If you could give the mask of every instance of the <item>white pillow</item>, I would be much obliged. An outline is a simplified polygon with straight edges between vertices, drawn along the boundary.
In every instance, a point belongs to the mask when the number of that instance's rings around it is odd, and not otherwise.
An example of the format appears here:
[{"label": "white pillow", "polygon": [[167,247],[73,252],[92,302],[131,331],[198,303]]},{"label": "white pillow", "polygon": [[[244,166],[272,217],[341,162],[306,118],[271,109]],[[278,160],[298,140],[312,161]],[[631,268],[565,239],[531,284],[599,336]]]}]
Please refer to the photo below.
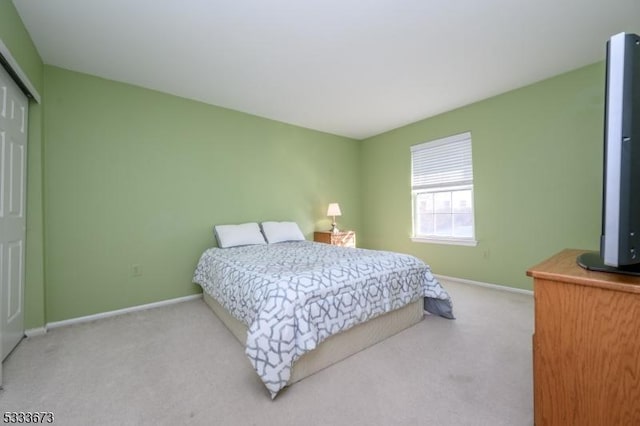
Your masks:
[{"label": "white pillow", "polygon": [[225,248],[238,246],[262,244],[266,244],[265,240],[257,223],[253,222],[254,223],[248,223],[236,225],[218,225],[214,226],[214,232],[220,248]]},{"label": "white pillow", "polygon": [[266,239],[269,244],[287,241],[295,241],[306,240],[296,222],[262,222],[261,224],[262,230]]}]

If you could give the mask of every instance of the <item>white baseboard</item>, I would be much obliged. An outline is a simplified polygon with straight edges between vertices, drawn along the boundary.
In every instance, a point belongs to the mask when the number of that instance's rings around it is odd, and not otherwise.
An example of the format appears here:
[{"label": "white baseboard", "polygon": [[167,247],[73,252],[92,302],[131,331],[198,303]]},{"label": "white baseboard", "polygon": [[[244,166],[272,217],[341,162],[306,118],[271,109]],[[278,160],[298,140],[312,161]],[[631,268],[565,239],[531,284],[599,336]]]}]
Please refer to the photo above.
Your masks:
[{"label": "white baseboard", "polygon": [[[198,299],[202,297],[202,293],[136,306],[80,317],[48,323],[43,327],[36,328],[25,330],[26,337],[34,337],[46,334],[48,330],[65,326],[82,323],[125,314],[169,305]],[[519,293],[533,296],[533,291],[517,288],[487,283],[454,277],[437,274],[432,274],[439,280],[479,286],[503,291]]]},{"label": "white baseboard", "polygon": [[44,327],[37,327],[39,328],[34,328],[26,330],[25,331],[24,333],[26,337],[30,338],[31,337],[35,337],[40,336],[46,334],[48,328]]},{"label": "white baseboard", "polygon": [[446,281],[450,281],[458,283],[473,285],[504,291],[511,292],[533,296],[533,291],[529,290],[488,283],[470,280],[461,278],[446,276],[445,275],[433,274],[438,280]]},{"label": "white baseboard", "polygon": [[45,334],[48,330],[65,326],[98,320],[101,319],[154,308],[171,305],[177,303],[185,302],[202,298],[202,293],[156,302],[101,313],[54,322],[48,323],[43,327],[26,330],[25,334],[28,338]]}]

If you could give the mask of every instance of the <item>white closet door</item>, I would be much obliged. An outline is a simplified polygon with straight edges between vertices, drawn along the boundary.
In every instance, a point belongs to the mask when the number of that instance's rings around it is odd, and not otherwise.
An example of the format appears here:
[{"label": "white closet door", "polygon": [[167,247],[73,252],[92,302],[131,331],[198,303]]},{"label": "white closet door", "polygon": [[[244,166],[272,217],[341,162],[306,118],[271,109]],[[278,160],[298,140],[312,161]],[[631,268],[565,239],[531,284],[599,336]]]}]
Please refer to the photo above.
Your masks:
[{"label": "white closet door", "polygon": [[26,163],[28,99],[20,90],[4,68],[0,66],[0,343],[0,361],[5,358],[24,336],[24,281],[26,218],[25,214],[26,192]]}]

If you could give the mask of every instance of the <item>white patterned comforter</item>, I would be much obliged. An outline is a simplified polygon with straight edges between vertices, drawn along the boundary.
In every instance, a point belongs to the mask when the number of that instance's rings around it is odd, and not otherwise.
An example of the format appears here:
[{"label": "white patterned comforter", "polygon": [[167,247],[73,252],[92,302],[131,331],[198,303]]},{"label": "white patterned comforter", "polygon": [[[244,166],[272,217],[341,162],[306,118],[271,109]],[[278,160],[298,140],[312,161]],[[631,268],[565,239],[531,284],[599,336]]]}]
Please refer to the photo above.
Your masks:
[{"label": "white patterned comforter", "polygon": [[203,253],[196,268],[193,280],[248,328],[245,352],[260,377],[274,398],[289,380],[293,363],[328,337],[387,312],[400,308],[423,297],[439,299],[451,304],[449,296],[434,277],[426,264],[413,256],[397,253],[340,247],[306,241],[238,247],[224,249],[210,248]]}]

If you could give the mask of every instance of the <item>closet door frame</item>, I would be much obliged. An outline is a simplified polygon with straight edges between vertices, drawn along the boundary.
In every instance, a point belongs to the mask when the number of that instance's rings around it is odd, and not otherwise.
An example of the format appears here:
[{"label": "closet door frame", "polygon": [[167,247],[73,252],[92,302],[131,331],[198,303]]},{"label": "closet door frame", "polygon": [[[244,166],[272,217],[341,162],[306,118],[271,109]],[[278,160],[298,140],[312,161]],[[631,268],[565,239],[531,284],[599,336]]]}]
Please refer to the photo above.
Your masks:
[{"label": "closet door frame", "polygon": [[[39,104],[41,103],[41,99],[40,95],[31,82],[27,75],[22,69],[11,53],[10,49],[5,45],[4,41],[0,38],[0,66],[9,73],[13,80],[19,88],[28,98],[27,107],[30,102],[34,101]],[[0,358],[0,390],[2,387],[3,382],[2,361]],[[26,185],[25,185],[24,192],[25,214],[26,212]],[[0,336],[0,354],[3,354],[2,341],[2,336]],[[25,148],[25,165],[27,161],[27,156],[26,145]],[[24,263],[25,256],[23,256],[23,264],[22,266],[24,274],[25,261]],[[26,243],[23,249],[26,253]],[[0,306],[0,316],[2,313],[2,309]],[[29,137],[27,134],[27,145]]]}]

